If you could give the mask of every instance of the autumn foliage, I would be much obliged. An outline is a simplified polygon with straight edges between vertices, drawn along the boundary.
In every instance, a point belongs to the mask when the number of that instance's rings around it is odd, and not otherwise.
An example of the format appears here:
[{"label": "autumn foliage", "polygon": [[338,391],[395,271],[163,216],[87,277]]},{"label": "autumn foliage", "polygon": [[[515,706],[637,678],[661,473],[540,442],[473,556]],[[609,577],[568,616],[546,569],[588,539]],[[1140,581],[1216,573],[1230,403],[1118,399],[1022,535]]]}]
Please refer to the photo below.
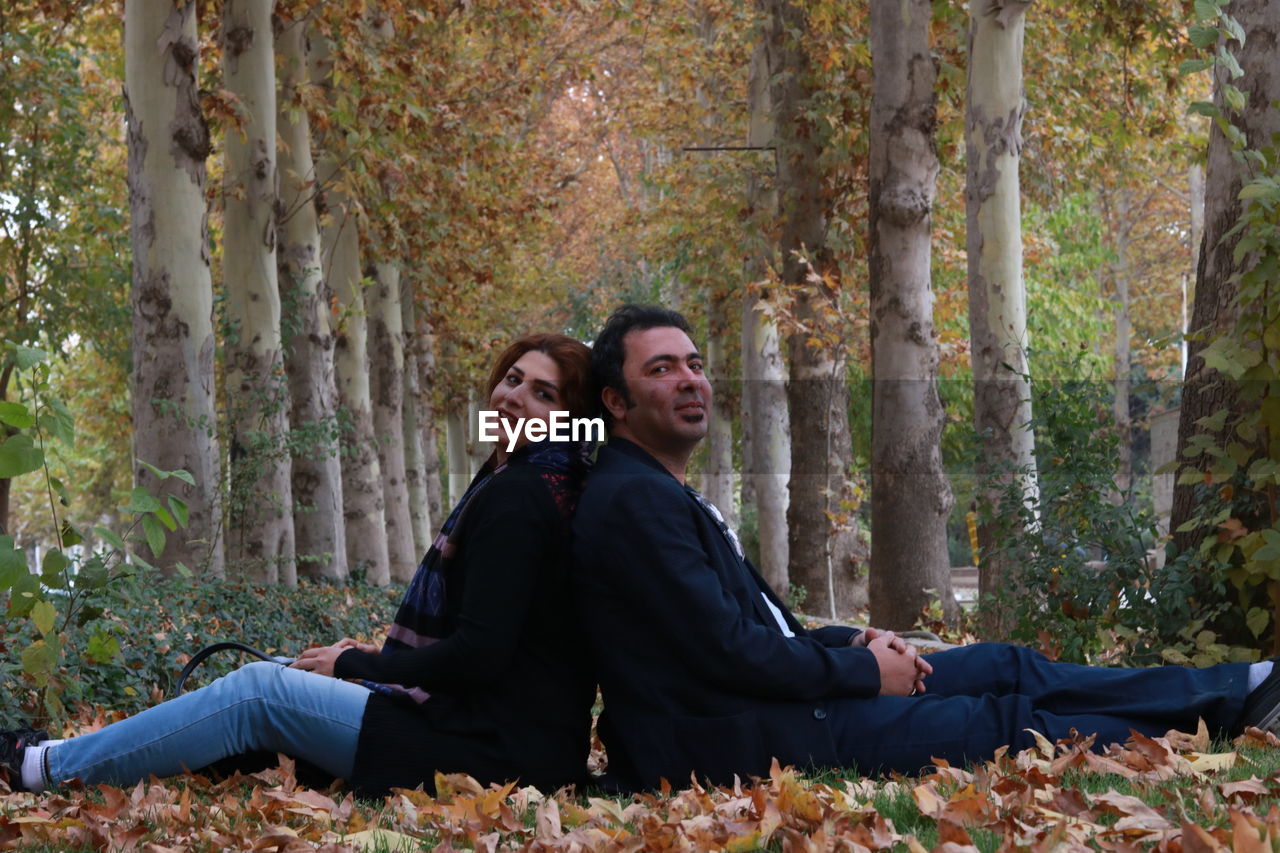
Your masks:
[{"label": "autumn foliage", "polygon": [[378,803],[359,800],[338,786],[322,792],[299,784],[293,762],[282,757],[278,768],[217,780],[199,775],[143,782],[127,790],[104,785],[41,796],[22,793],[0,794],[0,848],[167,851],[188,849],[306,851],[422,850],[639,851],[779,849],[964,853],[980,850],[1074,851],[1079,850],[1262,853],[1280,839],[1280,770],[1274,757],[1280,740],[1252,728],[1227,751],[1215,752],[1203,725],[1196,735],[1174,732],[1155,739],[1140,735],[1096,753],[1089,737],[1054,745],[1041,738],[1035,748],[964,769],[941,762],[915,779],[870,780],[850,771],[809,776],[775,764],[768,777],[719,788],[692,781],[624,799],[568,789],[548,793],[513,782],[484,788],[469,776],[437,774],[435,795],[399,789]]}]

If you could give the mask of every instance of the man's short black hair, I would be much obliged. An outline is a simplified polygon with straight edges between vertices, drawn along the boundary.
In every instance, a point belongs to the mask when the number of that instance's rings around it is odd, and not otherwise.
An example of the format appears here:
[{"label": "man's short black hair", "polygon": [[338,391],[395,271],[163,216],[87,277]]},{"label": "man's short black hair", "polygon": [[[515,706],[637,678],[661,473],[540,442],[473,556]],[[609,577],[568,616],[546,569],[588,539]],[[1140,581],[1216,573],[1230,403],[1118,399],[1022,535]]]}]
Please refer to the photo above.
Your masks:
[{"label": "man's short black hair", "polygon": [[[627,303],[617,308],[610,316],[592,346],[592,377],[598,393],[607,388],[612,388],[620,394],[629,408],[634,405],[623,376],[623,366],[626,354],[622,339],[630,332],[658,328],[675,327],[691,336],[691,327],[685,318],[678,312],[658,306]],[[612,427],[613,419],[607,408],[602,405],[606,427]]]}]

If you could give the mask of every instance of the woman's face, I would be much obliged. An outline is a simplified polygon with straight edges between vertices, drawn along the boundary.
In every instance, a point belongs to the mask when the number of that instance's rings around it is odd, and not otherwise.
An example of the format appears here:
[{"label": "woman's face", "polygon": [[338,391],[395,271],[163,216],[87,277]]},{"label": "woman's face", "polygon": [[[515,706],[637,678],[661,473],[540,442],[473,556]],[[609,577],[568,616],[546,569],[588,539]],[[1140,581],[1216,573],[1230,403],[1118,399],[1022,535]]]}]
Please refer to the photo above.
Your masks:
[{"label": "woman's face", "polygon": [[[558,364],[546,354],[536,350],[532,350],[522,355],[508,370],[491,392],[489,408],[498,412],[501,420],[507,425],[501,429],[499,447],[505,451],[508,430],[516,431],[518,419],[538,419],[549,424],[551,411],[566,410],[561,389],[561,374]],[[528,444],[527,432],[521,427],[514,449],[518,449]]]}]

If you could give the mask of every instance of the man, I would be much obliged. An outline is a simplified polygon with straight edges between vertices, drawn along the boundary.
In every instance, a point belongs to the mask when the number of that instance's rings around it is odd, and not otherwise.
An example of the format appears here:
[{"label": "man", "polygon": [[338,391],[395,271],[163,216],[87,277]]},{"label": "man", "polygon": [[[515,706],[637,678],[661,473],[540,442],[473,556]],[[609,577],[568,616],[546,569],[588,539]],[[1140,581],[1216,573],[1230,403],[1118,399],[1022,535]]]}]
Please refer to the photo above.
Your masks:
[{"label": "man", "polygon": [[[719,782],[766,773],[774,756],[785,765],[855,767],[862,772],[915,772],[936,757],[957,763],[988,758],[1003,744],[1017,750],[1033,744],[1030,727],[1052,738],[1097,731],[1099,745],[1126,738],[1131,728],[1153,736],[1174,727],[1194,729],[1201,716],[1215,732],[1232,732],[1246,722],[1280,727],[1280,673],[1271,678],[1271,664],[1227,664],[1202,670],[1173,667],[1128,670],[1052,664],[1034,651],[1003,644],[981,644],[920,657],[890,634],[833,627],[807,632],[760,578],[716,510],[685,483],[686,465],[706,431],[712,391],[684,317],[661,308],[625,305],[613,314],[593,346],[593,368],[611,437],[587,483],[575,521],[575,589],[593,647],[605,708],[599,725],[613,772],[624,787],[648,787],[697,775]],[[1252,683],[1264,685],[1245,701]]]}]

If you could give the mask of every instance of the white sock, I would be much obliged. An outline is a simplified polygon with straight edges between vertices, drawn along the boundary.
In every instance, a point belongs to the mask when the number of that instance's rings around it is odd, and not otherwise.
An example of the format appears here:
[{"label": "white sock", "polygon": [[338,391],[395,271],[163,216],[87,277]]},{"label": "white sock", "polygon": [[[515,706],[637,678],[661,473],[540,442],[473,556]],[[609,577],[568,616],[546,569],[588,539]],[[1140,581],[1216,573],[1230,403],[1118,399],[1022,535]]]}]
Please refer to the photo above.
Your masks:
[{"label": "white sock", "polygon": [[1265,661],[1257,663],[1251,664],[1248,675],[1248,690],[1251,692],[1255,689],[1271,674],[1273,667],[1273,662],[1269,661]]},{"label": "white sock", "polygon": [[42,769],[44,754],[51,741],[45,741],[40,745],[29,746],[24,749],[21,773],[21,782],[24,789],[30,792],[42,791],[45,787]]}]

